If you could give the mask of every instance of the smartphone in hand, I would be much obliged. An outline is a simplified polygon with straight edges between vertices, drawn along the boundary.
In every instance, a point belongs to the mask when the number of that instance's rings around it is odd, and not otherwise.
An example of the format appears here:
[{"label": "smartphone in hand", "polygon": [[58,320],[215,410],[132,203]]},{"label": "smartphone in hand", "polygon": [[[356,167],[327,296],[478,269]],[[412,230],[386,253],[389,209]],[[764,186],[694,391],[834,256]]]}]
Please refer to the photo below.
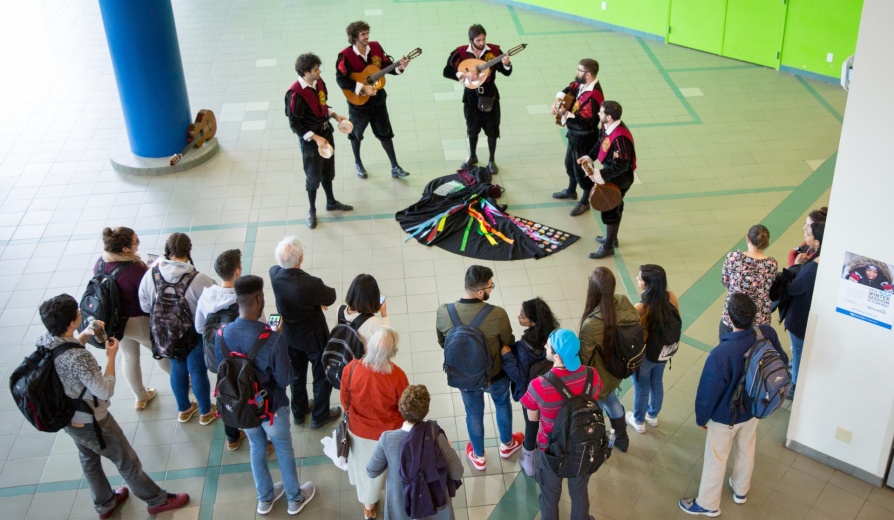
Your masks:
[{"label": "smartphone in hand", "polygon": [[147,262],[146,260],[147,265],[152,266],[155,262],[158,259],[159,255],[149,253],[151,254],[147,254],[146,259],[147,257]]},{"label": "smartphone in hand", "polygon": [[384,303],[386,299],[386,296],[382,295],[380,295],[380,305]]},{"label": "smartphone in hand", "polygon": [[281,323],[282,319],[280,314],[271,314],[268,320],[268,324],[271,328],[275,329],[279,327]]}]

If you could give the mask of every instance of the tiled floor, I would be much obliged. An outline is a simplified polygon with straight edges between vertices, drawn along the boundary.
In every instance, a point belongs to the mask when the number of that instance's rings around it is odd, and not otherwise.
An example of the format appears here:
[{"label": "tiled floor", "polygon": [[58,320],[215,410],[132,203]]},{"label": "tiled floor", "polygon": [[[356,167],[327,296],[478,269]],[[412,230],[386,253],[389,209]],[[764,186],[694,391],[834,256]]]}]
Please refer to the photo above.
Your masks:
[{"label": "tiled floor", "polygon": [[[286,234],[299,234],[307,244],[306,268],[343,293],[358,272],[374,273],[387,297],[392,324],[403,334],[397,363],[434,393],[432,412],[452,440],[464,445],[466,435],[461,400],[446,385],[433,329],[437,303],[458,298],[468,260],[405,239],[391,215],[417,199],[428,179],[450,173],[466,154],[459,86],[440,77],[448,52],[463,42],[470,23],[483,23],[496,44],[530,43],[514,60],[514,76],[500,79],[504,118],[497,158],[506,201],[513,212],[583,236],[582,241],[553,257],[538,261],[488,263],[496,270],[494,301],[514,313],[521,301],[538,294],[550,303],[565,327],[577,328],[588,274],[597,264],[614,268],[629,293],[640,263],[661,263],[669,272],[671,289],[681,295],[686,324],[685,343],[666,375],[667,396],[659,428],[634,436],[629,454],[617,454],[591,479],[592,511],[599,519],[681,518],[675,501],[697,490],[704,436],[692,419],[694,394],[706,350],[714,344],[722,294],[717,264],[731,248],[740,247],[749,225],[763,221],[773,232],[770,253],[779,258],[800,241],[804,213],[826,202],[846,97],[841,89],[695,51],[582,25],[497,3],[474,1],[177,1],[175,10],[192,109],[209,108],[219,114],[221,153],[194,171],[154,178],[124,176],[112,170],[107,158],[127,145],[97,2],[63,1],[0,3],[0,178],[0,375],[8,376],[42,331],[35,308],[44,298],[63,292],[80,295],[100,247],[100,230],[107,225],[130,225],[140,233],[142,253],[158,252],[170,231],[189,232],[198,269],[211,273],[211,259],[226,248],[243,248],[246,272],[267,273],[275,243]],[[360,17],[372,24],[372,33],[394,56],[418,46],[425,51],[403,76],[389,80],[389,103],[400,163],[413,174],[406,180],[391,180],[385,155],[370,135],[363,156],[371,177],[364,181],[354,177],[347,140],[337,135],[337,196],[357,209],[346,218],[321,212],[321,225],[312,232],[302,224],[307,209],[300,155],[281,109],[282,95],[295,78],[292,62],[299,53],[315,50],[324,59],[324,78],[333,86],[335,54],[345,45],[343,26]],[[571,219],[568,205],[548,197],[565,183],[562,134],[547,114],[547,105],[572,76],[578,58],[598,58],[606,97],[621,101],[638,146],[638,182],[629,194],[618,256],[598,263],[586,258],[601,227],[593,213]],[[133,412],[127,386],[120,382],[113,410],[149,471],[171,489],[191,493],[190,508],[165,518],[250,518],[254,513],[254,492],[245,449],[235,453],[224,451],[222,429],[178,424],[169,383],[146,355],[143,369],[162,395],[142,413]],[[894,492],[870,486],[782,448],[788,411],[761,422],[755,480],[746,506],[734,505],[725,490],[722,516],[736,518],[882,519],[894,517]],[[38,434],[22,420],[5,388],[0,390],[0,510],[3,518],[94,518],[73,445],[66,435]],[[482,475],[470,468],[455,502],[459,519],[530,519],[536,517],[536,485],[518,474],[517,460],[499,461],[492,418],[487,425],[489,468]],[[314,519],[359,518],[360,509],[344,474],[321,458],[320,434],[295,426],[293,436],[302,478],[315,481],[319,495],[300,516]],[[125,518],[145,518],[143,503],[131,499],[121,511]],[[337,91],[333,106],[345,108]]]}]

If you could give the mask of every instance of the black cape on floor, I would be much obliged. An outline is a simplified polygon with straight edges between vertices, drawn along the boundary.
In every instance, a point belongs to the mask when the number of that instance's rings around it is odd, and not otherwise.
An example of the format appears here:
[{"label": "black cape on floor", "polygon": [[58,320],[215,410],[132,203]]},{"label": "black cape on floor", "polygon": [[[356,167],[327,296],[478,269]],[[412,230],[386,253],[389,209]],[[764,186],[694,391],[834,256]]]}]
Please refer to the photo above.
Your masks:
[{"label": "black cape on floor", "polygon": [[[513,216],[499,211],[494,200],[488,196],[492,185],[484,183],[468,186],[443,196],[434,192],[441,186],[452,181],[465,185],[462,177],[458,173],[437,178],[428,183],[420,200],[407,208],[396,213],[396,219],[404,231],[413,235],[421,244],[437,246],[457,254],[478,259],[503,261],[543,257],[558,252],[576,241],[580,237],[522,218]],[[494,233],[489,234],[496,244],[491,243],[486,234],[481,232],[479,222],[474,220],[470,227],[470,209],[482,216],[491,227],[513,243],[508,243]],[[443,229],[434,233],[442,216],[452,209],[453,213],[449,214],[443,222]]]}]

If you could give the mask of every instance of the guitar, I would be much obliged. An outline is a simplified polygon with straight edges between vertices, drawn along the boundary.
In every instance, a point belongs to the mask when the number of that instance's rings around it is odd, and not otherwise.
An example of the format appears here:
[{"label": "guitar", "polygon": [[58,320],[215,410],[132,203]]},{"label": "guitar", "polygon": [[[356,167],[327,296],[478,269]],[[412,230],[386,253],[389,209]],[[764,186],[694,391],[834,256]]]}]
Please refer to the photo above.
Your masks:
[{"label": "guitar", "polygon": [[556,101],[555,106],[557,112],[555,117],[557,126],[563,126],[571,113],[572,108],[576,99],[575,94],[569,93],[565,94],[564,98]]},{"label": "guitar", "polygon": [[179,153],[170,157],[170,166],[176,165],[190,149],[200,147],[206,142],[215,136],[217,127],[215,114],[210,110],[203,109],[199,111],[194,123],[189,125],[187,129],[187,139],[188,143],[184,149]]},{"label": "guitar", "polygon": [[[400,59],[390,65],[380,70],[377,66],[371,64],[359,72],[352,73],[349,77],[356,82],[371,86],[377,91],[381,90],[385,86],[386,82],[385,76],[395,70],[399,65]],[[362,93],[358,95],[352,90],[342,89],[349,103],[357,106],[365,104],[369,100],[370,96]],[[411,60],[423,54],[421,48],[415,48],[403,58]]]},{"label": "guitar", "polygon": [[477,89],[486,81],[490,74],[490,69],[502,60],[506,56],[513,56],[519,53],[525,49],[528,45],[523,43],[518,45],[494,58],[486,62],[482,60],[473,58],[464,60],[460,63],[457,70],[461,72],[477,72],[479,77],[475,80],[463,79],[462,81],[467,89]]}]

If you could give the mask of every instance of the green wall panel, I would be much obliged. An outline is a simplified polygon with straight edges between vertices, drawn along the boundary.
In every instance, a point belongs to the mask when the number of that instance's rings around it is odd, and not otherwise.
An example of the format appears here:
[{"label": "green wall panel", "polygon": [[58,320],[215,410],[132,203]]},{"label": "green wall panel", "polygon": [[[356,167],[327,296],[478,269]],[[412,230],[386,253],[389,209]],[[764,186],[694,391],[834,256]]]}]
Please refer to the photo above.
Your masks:
[{"label": "green wall panel", "polygon": [[725,0],[671,0],[668,42],[674,44],[716,54],[720,54],[722,50],[726,4]]},{"label": "green wall panel", "polygon": [[781,0],[727,0],[726,20],[723,37],[722,55],[728,57],[773,68],[778,68],[780,52],[782,48],[786,17],[786,4]]},{"label": "green wall panel", "polygon": [[[787,21],[782,53],[782,65],[827,76],[839,77],[843,61],[855,52],[856,43],[863,4],[863,0],[789,0]],[[826,61],[828,52],[834,54],[832,63]]]},{"label": "green wall panel", "polygon": [[594,20],[646,33],[657,35],[663,38],[666,33],[668,13],[668,0],[606,0],[606,11],[601,8],[602,0],[525,0],[515,3],[539,7]]}]

